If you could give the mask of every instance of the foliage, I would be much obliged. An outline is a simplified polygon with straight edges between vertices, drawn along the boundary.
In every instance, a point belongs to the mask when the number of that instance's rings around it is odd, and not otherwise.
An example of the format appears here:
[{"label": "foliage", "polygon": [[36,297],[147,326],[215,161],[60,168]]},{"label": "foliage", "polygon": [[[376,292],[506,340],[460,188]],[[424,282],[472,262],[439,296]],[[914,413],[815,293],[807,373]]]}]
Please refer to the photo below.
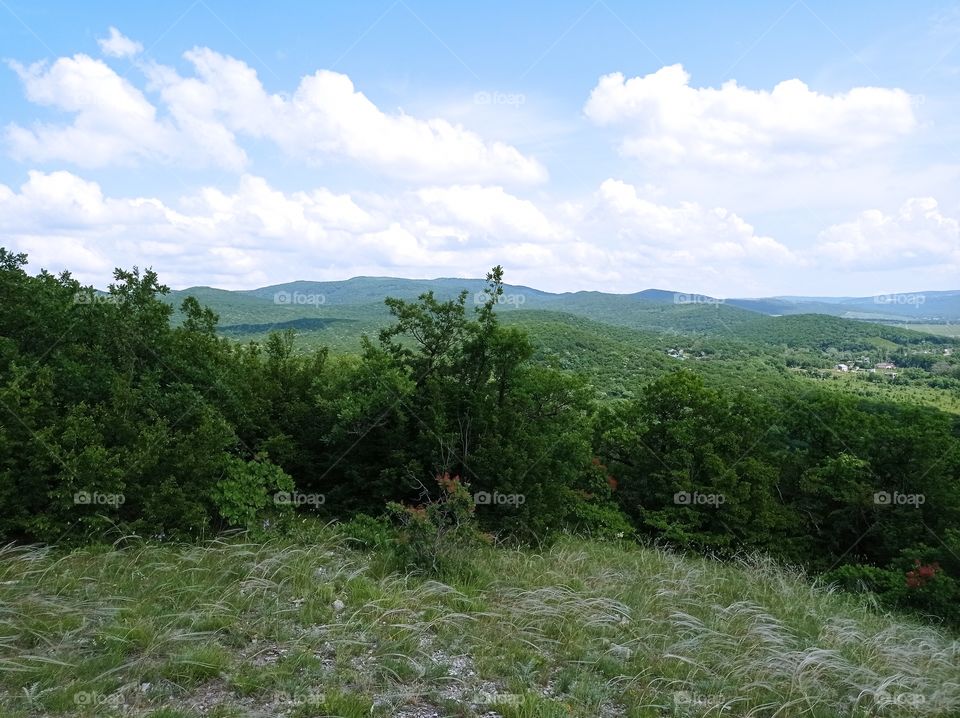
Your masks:
[{"label": "foliage", "polygon": [[[603,539],[638,536],[716,555],[758,549],[854,588],[863,584],[886,604],[960,623],[954,606],[960,603],[960,421],[945,409],[960,407],[954,339],[828,317],[763,317],[738,308],[664,304],[638,296],[627,310],[607,297],[578,294],[554,305],[531,289],[532,313],[507,308],[502,268],[496,266],[472,295],[448,284],[403,286],[407,298],[390,298],[378,312],[332,324],[345,332],[374,331],[351,356],[305,348],[293,331],[275,332],[247,344],[222,337],[217,314],[190,295],[174,311],[166,289],[152,270],[119,270],[105,293],[81,285],[67,273],[28,275],[25,256],[0,251],[0,539],[24,542],[90,542],[112,533],[190,540],[227,525],[251,527],[267,516],[271,492],[290,491],[315,500],[300,508],[329,519],[382,515],[388,505],[399,530],[398,561],[432,572],[447,571],[449,545],[493,531],[541,545],[565,532],[584,532]],[[364,545],[385,547],[397,535],[376,519],[355,518],[345,529]],[[897,362],[899,375],[834,372],[837,361],[868,366],[883,359]],[[427,475],[449,478],[423,487]]]},{"label": "foliage", "polygon": [[680,545],[717,550],[733,547],[773,548],[775,537],[790,521],[776,497],[777,473],[752,453],[769,427],[764,410],[748,394],[729,395],[707,388],[699,377],[687,372],[674,372],[646,386],[639,399],[611,413],[607,421],[601,422],[600,447],[618,484],[617,500],[638,525]]},{"label": "foliage", "polygon": [[431,575],[442,575],[453,568],[451,564],[458,555],[461,548],[475,546],[482,542],[482,536],[473,517],[474,500],[467,486],[456,476],[451,477],[448,473],[436,478],[436,482],[441,489],[440,497],[428,498],[424,503],[412,506],[395,503],[388,504],[388,512],[397,526],[397,539],[394,549],[398,567],[404,570],[419,570]]},{"label": "foliage", "polygon": [[381,549],[391,544],[395,539],[392,525],[386,517],[377,518],[361,513],[354,516],[348,521],[341,524],[340,528],[341,532],[360,547],[367,549]]},{"label": "foliage", "polygon": [[231,526],[245,528],[252,528],[268,506],[277,505],[275,499],[277,493],[285,493],[289,495],[295,488],[292,478],[281,469],[268,461],[266,456],[262,456],[256,461],[245,461],[236,457],[231,457],[227,460],[224,477],[216,484],[213,495],[216,508],[220,516]]},{"label": "foliage", "polygon": [[874,566],[846,564],[825,574],[822,580],[839,586],[847,591],[872,594],[884,607],[901,611],[913,612],[922,616],[954,625],[960,624],[960,607],[957,602],[960,589],[955,578],[944,573],[938,562],[924,563],[919,559],[914,559],[912,567],[905,571],[900,568],[879,568]]}]

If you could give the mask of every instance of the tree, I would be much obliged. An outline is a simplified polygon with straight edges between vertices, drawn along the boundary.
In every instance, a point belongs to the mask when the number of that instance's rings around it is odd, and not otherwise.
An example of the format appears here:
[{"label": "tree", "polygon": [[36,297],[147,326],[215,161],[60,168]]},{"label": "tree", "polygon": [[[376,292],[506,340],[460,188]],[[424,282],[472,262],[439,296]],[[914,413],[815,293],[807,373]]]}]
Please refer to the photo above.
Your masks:
[{"label": "tree", "polygon": [[618,482],[617,498],[624,511],[641,527],[678,544],[717,550],[747,545],[759,547],[776,546],[776,537],[790,522],[776,495],[777,471],[766,459],[765,434],[770,425],[760,406],[746,394],[729,395],[706,387],[700,377],[688,371],[676,371],[647,385],[637,398],[608,411],[599,423],[599,453]]}]

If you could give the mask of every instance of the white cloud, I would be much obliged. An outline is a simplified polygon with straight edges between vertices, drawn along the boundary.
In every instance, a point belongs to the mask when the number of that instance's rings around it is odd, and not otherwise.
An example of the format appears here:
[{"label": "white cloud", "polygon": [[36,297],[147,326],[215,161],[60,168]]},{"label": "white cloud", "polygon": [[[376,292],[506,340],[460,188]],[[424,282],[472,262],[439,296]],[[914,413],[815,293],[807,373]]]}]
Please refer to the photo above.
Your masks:
[{"label": "white cloud", "polygon": [[364,195],[362,199],[324,189],[285,193],[261,178],[244,174],[232,190],[208,187],[171,205],[152,197],[111,198],[95,183],[64,172],[32,172],[17,192],[0,184],[0,232],[11,239],[14,248],[30,252],[34,261],[53,270],[72,268],[82,280],[104,285],[113,266],[152,265],[171,286],[204,284],[236,289],[301,278],[320,279],[365,274],[420,276],[478,276],[498,262],[508,266],[511,280],[559,290],[590,285],[610,291],[632,291],[655,285],[718,293],[723,282],[744,278],[751,267],[780,265],[796,258],[785,247],[756,231],[737,215],[722,209],[706,209],[694,203],[660,204],[626,183],[610,179],[580,204],[545,206],[511,195],[499,186],[437,186],[390,196]]},{"label": "white cloud", "polygon": [[65,171],[47,173],[32,171],[18,193],[0,184],[0,228],[11,233],[42,233],[46,231],[62,232],[109,231],[111,227],[120,224],[134,223],[140,226],[169,222],[171,218],[160,201],[140,198],[132,199],[117,199],[105,197],[99,185]]},{"label": "white cloud", "polygon": [[503,142],[486,140],[474,132],[441,118],[425,119],[381,110],[343,74],[322,70],[303,78],[291,96],[268,93],[252,68],[242,61],[199,47],[184,54],[195,74],[184,78],[174,68],[154,63],[141,64],[148,77],[146,90],[159,96],[155,106],[142,91],[101,61],[82,54],[26,67],[11,62],[23,83],[28,100],[74,115],[72,124],[9,125],[5,135],[15,157],[41,161],[61,160],[85,167],[151,162],[174,163],[189,167],[215,165],[238,171],[248,164],[243,140],[267,139],[292,158],[315,164],[330,160],[346,160],[385,174],[420,181],[535,182],[547,179],[543,165]]},{"label": "white cloud", "polygon": [[865,211],[852,221],[834,225],[820,233],[813,254],[825,264],[856,270],[917,268],[922,267],[942,268],[948,266],[960,267],[960,221],[942,213],[936,200],[930,197],[907,199],[896,213],[888,214],[876,209]]},{"label": "white cloud", "polygon": [[464,224],[500,241],[518,238],[541,240],[558,239],[562,233],[562,229],[546,217],[544,213],[529,200],[520,199],[506,192],[502,187],[466,186],[457,185],[448,187],[432,187],[419,190],[416,194],[438,221],[447,221]]},{"label": "white cloud", "polygon": [[97,41],[103,53],[108,56],[117,58],[132,57],[144,51],[141,43],[134,41],[120,33],[116,27],[111,26],[109,29],[109,36],[105,38],[99,38]]},{"label": "white cloud", "polygon": [[[496,263],[498,254],[515,255],[524,242],[492,247],[481,222],[457,216],[456,187],[449,196],[437,187],[426,202],[412,192],[393,197],[370,196],[363,207],[352,197],[325,189],[287,193],[274,189],[262,178],[243,174],[233,192],[211,187],[178,201],[177,208],[150,197],[113,198],[105,195],[99,184],[63,171],[48,173],[34,171],[17,191],[0,184],[0,232],[12,240],[14,248],[30,251],[33,261],[52,269],[73,268],[84,280],[105,284],[112,266],[153,265],[172,285],[211,284],[226,287],[246,287],[291,279],[291,271],[304,278],[342,278],[345,274],[374,273],[419,273],[423,267],[446,268],[460,263],[479,272]],[[520,208],[517,222],[536,220],[536,209],[494,187],[491,194],[504,207]],[[451,230],[463,240],[454,252],[447,244]],[[485,188],[468,188],[469,196],[484,196]]]},{"label": "white cloud", "polygon": [[290,156],[318,161],[339,156],[403,177],[432,180],[450,178],[483,181],[499,179],[525,182],[546,179],[543,166],[502,142],[487,142],[474,132],[440,118],[423,120],[402,113],[386,114],[355,87],[348,76],[323,69],[303,78],[291,97],[267,93],[254,70],[242,61],[200,47],[185,53],[197,76],[184,78],[169,68],[155,67],[150,70],[151,80],[180,124],[220,125],[235,133],[272,140]]},{"label": "white cloud", "polygon": [[17,63],[10,63],[23,83],[27,98],[34,103],[51,107],[75,115],[71,125],[36,123],[30,129],[12,123],[7,127],[6,138],[15,157],[40,161],[65,161],[84,167],[100,167],[117,164],[132,165],[147,161],[195,166],[213,163],[238,170],[245,162],[245,154],[229,138],[225,141],[197,127],[177,126],[168,120],[158,118],[156,109],[143,93],[102,61],[80,54],[70,58],[60,58],[51,65],[41,62],[25,67]]},{"label": "white cloud", "polygon": [[653,73],[628,79],[620,72],[602,76],[584,107],[585,115],[599,125],[615,125],[625,129],[620,151],[627,156],[668,164],[695,163],[753,170],[779,166],[834,165],[846,157],[893,142],[916,128],[912,98],[905,90],[874,87],[856,87],[844,93],[825,95],[812,90],[798,78],[780,82],[770,91],[746,89],[731,79],[719,88],[691,88],[689,75],[680,64],[664,67]]},{"label": "white cloud", "polygon": [[780,264],[799,261],[793,252],[771,237],[758,235],[753,227],[736,214],[722,208],[705,208],[694,202],[683,202],[672,206],[658,203],[638,193],[637,188],[620,180],[608,179],[601,184],[592,207],[586,210],[581,232],[588,237],[606,236],[609,245],[625,256],[635,256],[641,264],[658,263],[701,268],[712,273],[726,263],[763,264]]}]

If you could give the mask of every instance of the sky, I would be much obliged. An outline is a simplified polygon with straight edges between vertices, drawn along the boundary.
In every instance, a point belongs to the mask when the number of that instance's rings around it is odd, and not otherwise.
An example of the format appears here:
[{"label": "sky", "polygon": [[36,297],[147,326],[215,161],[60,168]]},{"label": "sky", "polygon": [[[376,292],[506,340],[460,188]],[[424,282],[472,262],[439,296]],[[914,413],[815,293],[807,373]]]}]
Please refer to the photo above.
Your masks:
[{"label": "sky", "polygon": [[115,267],[152,267],[172,289],[201,285],[240,289],[297,280],[336,280],[355,276],[478,277],[500,263],[509,282],[554,291],[598,290],[624,293],[656,288],[718,296],[829,295],[858,296],[960,288],[960,4],[937,2],[737,2],[636,3],[607,0],[458,3],[429,1],[236,3],[216,0],[171,0],[155,3],[0,0],[0,246],[29,255],[31,270],[70,271],[83,282],[105,287]]}]

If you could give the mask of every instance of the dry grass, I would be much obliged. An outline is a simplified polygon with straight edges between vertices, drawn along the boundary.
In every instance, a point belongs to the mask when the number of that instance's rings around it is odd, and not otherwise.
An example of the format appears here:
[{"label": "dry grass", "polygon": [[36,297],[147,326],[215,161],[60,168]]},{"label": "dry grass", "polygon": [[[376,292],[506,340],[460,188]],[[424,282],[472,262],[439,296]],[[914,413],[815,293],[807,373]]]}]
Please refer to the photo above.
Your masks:
[{"label": "dry grass", "polygon": [[666,551],[569,539],[542,553],[494,547],[470,552],[441,580],[391,573],[382,553],[354,551],[332,527],[304,539],[251,543],[238,536],[193,547],[149,544],[61,553],[50,549],[9,547],[0,551],[0,712],[5,716],[296,716],[500,716],[514,718],[541,716],[947,716],[960,714],[960,641],[940,631],[878,612],[855,599],[814,587],[805,577],[758,559],[735,566],[678,556]]}]

